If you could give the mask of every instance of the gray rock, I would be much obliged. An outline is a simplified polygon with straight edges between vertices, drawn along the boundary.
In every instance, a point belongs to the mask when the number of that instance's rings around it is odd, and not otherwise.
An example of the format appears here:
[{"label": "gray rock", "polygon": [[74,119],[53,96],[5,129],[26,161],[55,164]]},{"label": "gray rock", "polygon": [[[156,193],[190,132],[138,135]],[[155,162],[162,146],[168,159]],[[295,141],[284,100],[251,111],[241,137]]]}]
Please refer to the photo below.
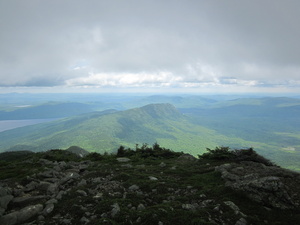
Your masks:
[{"label": "gray rock", "polygon": [[138,211],[141,211],[146,209],[146,208],[143,204],[139,204],[137,208]]},{"label": "gray rock", "polygon": [[[280,176],[286,177],[290,174],[285,174],[285,170],[279,170],[273,166],[266,166],[260,163],[252,162],[248,161],[242,163],[243,167],[240,166],[242,164],[227,164],[222,165],[215,168],[215,170],[221,172],[222,178],[226,181],[226,185],[234,190],[241,191],[252,200],[264,205],[282,209],[288,209],[295,208],[296,206],[288,191],[289,189],[281,180]],[[279,176],[274,176],[277,172]]]},{"label": "gray rock", "polygon": [[48,187],[46,191],[47,194],[49,195],[56,194],[58,192],[59,188],[59,187],[58,183],[51,183]]},{"label": "gray rock", "polygon": [[216,205],[213,209],[213,211],[220,212],[220,204]]},{"label": "gray rock", "polygon": [[61,223],[62,221],[62,224],[71,224],[71,219],[65,219],[67,218],[63,219],[62,219]]},{"label": "gray rock", "polygon": [[101,218],[107,218],[108,217],[107,213],[103,213],[99,216],[101,216]]},{"label": "gray rock", "polygon": [[204,194],[200,194],[199,197],[202,198],[206,198],[206,195]]},{"label": "gray rock", "polygon": [[0,217],[0,224],[3,225],[14,225],[18,223],[18,218],[17,216],[18,212],[14,212],[9,214],[2,216],[4,217]]},{"label": "gray rock", "polygon": [[37,187],[39,183],[35,181],[32,181],[28,184],[27,184],[23,190],[26,192],[32,191],[33,190]]},{"label": "gray rock", "polygon": [[64,177],[60,180],[60,183],[61,185],[66,183],[73,179],[76,179],[80,177],[80,175],[76,172],[75,172],[70,171],[66,172]]},{"label": "gray rock", "polygon": [[82,179],[78,184],[77,186],[83,186],[87,185],[87,181],[84,179]]},{"label": "gray rock", "polygon": [[37,220],[40,221],[46,220],[45,219],[45,217],[43,215],[39,215]]},{"label": "gray rock", "polygon": [[128,162],[131,160],[128,158],[124,157],[121,157],[117,158],[117,161],[120,162]]},{"label": "gray rock", "polygon": [[144,164],[140,164],[142,165],[137,165],[136,168],[143,169],[146,167]]},{"label": "gray rock", "polygon": [[198,161],[196,160],[198,159],[193,156],[189,154],[184,154],[180,156],[179,155],[178,160],[183,161],[189,162],[193,162]]},{"label": "gray rock", "polygon": [[58,200],[61,200],[63,195],[67,193],[68,192],[62,190],[60,191],[59,192],[56,196],[55,198]]},{"label": "gray rock", "polygon": [[67,163],[65,161],[61,161],[60,160],[59,165],[62,169],[65,169],[67,167]]},{"label": "gray rock", "polygon": [[[4,209],[5,211],[7,208],[7,206],[9,203],[13,198],[13,196],[11,195],[4,195],[6,196],[1,196],[0,199],[0,208]],[[1,213],[0,211],[0,215],[2,215]]]},{"label": "gray rock", "polygon": [[132,168],[133,167],[132,164],[124,164],[120,166],[123,166],[121,167],[128,168]]},{"label": "gray rock", "polygon": [[93,178],[92,181],[94,183],[99,183],[103,180],[99,177],[95,177],[97,178]]},{"label": "gray rock", "polygon": [[210,199],[208,199],[201,202],[201,207],[203,207],[204,208],[208,206],[214,202],[214,200]]},{"label": "gray rock", "polygon": [[51,204],[47,204],[43,211],[43,215],[45,215],[45,216],[51,213],[54,209],[54,205],[52,202]]},{"label": "gray rock", "polygon": [[51,183],[43,181],[41,181],[36,187],[37,190],[39,191],[46,192],[51,184]]},{"label": "gray rock", "polygon": [[161,162],[159,166],[163,168],[164,167],[166,167],[166,164],[163,162]]},{"label": "gray rock", "polygon": [[131,191],[135,191],[139,190],[139,186],[135,185],[131,185],[128,189]]},{"label": "gray rock", "polygon": [[39,161],[38,162],[44,165],[52,165],[53,163],[53,162],[46,159],[39,159]]},{"label": "gray rock", "polygon": [[81,190],[77,190],[76,192],[81,195],[83,196],[87,196],[87,193],[85,191]]},{"label": "gray rock", "polygon": [[247,221],[243,218],[241,218],[234,224],[237,225],[247,225]]},{"label": "gray rock", "polygon": [[49,200],[45,203],[46,205],[49,204],[56,204],[59,202],[55,199],[51,199]]},{"label": "gray rock", "polygon": [[0,207],[0,217],[5,213],[5,209]]},{"label": "gray rock", "polygon": [[61,178],[55,177],[53,178],[44,178],[43,180],[47,182],[54,183],[59,183],[60,179]]},{"label": "gray rock", "polygon": [[56,171],[52,170],[48,170],[41,172],[37,174],[38,177],[43,178],[51,178],[56,177],[57,173]]},{"label": "gray rock", "polygon": [[18,211],[16,211],[9,214],[5,215],[0,218],[0,224],[3,225],[13,225],[22,223],[31,218],[35,216],[40,212],[43,210],[43,205],[40,204],[28,206]]},{"label": "gray rock", "polygon": [[194,204],[182,204],[182,208],[188,210],[194,211],[200,206],[196,203]]},{"label": "gray rock", "polygon": [[225,204],[231,208],[234,212],[236,215],[240,214],[240,210],[238,206],[234,203],[231,201],[225,201],[224,204]]},{"label": "gray rock", "polygon": [[11,202],[12,206],[22,207],[26,207],[25,206],[39,203],[43,200],[47,198],[47,196],[43,195],[38,195],[36,196],[29,196],[17,197],[13,199],[12,200]]},{"label": "gray rock", "polygon": [[8,192],[8,189],[0,186],[0,197],[10,194]]},{"label": "gray rock", "polygon": [[90,220],[83,216],[80,220],[80,221],[82,224],[86,224],[90,222]]},{"label": "gray rock", "polygon": [[54,170],[58,172],[61,172],[62,170],[62,168],[58,165],[57,165],[53,167],[53,171]]},{"label": "gray rock", "polygon": [[98,193],[94,196],[93,197],[93,198],[98,199],[104,198],[103,197],[103,193]]},{"label": "gray rock", "polygon": [[151,176],[149,176],[149,179],[152,181],[157,181],[158,179],[158,178]]},{"label": "gray rock", "polygon": [[120,208],[118,203],[116,203],[112,205],[111,215],[113,218],[120,212]]}]

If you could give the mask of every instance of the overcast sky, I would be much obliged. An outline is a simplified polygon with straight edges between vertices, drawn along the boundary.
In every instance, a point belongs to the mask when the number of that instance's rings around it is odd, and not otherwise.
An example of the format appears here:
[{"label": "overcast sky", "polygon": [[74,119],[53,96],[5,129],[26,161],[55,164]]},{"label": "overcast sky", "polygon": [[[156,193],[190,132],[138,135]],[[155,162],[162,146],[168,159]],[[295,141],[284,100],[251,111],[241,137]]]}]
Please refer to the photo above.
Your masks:
[{"label": "overcast sky", "polygon": [[223,0],[84,0],[0,0],[0,92],[24,90],[71,91],[94,90],[132,90],[136,91],[153,90],[170,91],[175,90],[199,92],[265,92],[300,92],[300,0]]}]

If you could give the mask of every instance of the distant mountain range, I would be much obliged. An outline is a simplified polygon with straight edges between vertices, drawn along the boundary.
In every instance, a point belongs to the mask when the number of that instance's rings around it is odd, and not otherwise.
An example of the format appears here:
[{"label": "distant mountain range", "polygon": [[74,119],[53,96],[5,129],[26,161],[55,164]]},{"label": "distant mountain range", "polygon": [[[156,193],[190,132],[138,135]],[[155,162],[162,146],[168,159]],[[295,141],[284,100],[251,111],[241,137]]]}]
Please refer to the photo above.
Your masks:
[{"label": "distant mountain range", "polygon": [[11,111],[0,111],[0,120],[7,120],[28,119],[60,118],[90,112],[94,110],[93,106],[88,104],[78,103],[74,102],[60,103],[53,102],[55,103],[40,104],[42,105],[34,106],[26,106],[20,107],[15,110]]},{"label": "distant mountain range", "polygon": [[[79,146],[91,152],[115,152],[121,144],[126,147],[135,148],[136,144],[142,145],[144,143],[152,144],[156,142],[175,151],[182,151],[196,155],[205,152],[207,148],[213,148],[217,146],[228,146],[232,148],[245,148],[252,147],[260,153],[282,166],[292,169],[300,169],[300,100],[293,98],[245,98],[230,100],[221,100],[197,96],[178,97],[174,96],[151,96],[147,97],[131,98],[118,103],[116,99],[114,104],[118,105],[118,110],[93,111],[97,104],[85,103],[72,104],[66,103],[47,105],[54,111],[60,107],[60,115],[65,114],[65,118],[56,121],[19,128],[11,130],[0,132],[0,151],[23,150],[44,151],[49,149],[66,148],[70,146]],[[41,115],[45,112],[43,108],[33,107],[36,115]],[[81,113],[84,110],[88,113],[67,117],[68,113],[72,115]],[[139,107],[135,107],[150,102],[156,103]],[[103,103],[102,108],[109,107]],[[82,111],[76,111],[80,106]],[[127,110],[119,110],[123,107]],[[67,111],[70,106],[70,112]],[[134,108],[126,109],[132,106]]]},{"label": "distant mountain range", "polygon": [[[90,151],[103,152],[105,151],[110,152],[115,151],[120,145],[133,146],[136,144],[151,143],[161,140],[170,140],[170,142],[178,142],[181,136],[186,136],[187,130],[182,131],[182,127],[193,127],[178,110],[173,106],[169,104],[154,104],[123,111],[108,110],[101,112],[93,112],[74,117],[48,123],[25,127],[0,133],[1,149],[19,150],[24,148],[36,151],[40,151],[53,148],[64,148],[73,145],[78,145]],[[199,135],[193,134],[195,139]]]}]

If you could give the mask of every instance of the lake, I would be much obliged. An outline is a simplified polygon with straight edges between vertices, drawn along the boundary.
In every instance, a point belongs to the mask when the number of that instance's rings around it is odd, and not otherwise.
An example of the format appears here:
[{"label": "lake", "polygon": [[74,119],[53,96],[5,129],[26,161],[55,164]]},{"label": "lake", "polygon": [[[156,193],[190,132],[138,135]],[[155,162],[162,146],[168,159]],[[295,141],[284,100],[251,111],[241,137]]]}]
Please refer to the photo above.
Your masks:
[{"label": "lake", "polygon": [[7,131],[5,130],[10,130],[12,129],[26,126],[31,125],[47,122],[53,121],[58,119],[31,119],[27,120],[0,120],[0,132]]}]

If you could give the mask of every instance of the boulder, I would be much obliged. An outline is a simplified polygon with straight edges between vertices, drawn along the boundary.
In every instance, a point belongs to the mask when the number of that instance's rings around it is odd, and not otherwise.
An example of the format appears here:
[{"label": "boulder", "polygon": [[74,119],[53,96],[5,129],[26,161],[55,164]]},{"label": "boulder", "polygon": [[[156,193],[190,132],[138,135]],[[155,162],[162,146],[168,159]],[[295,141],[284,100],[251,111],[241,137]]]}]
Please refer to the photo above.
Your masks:
[{"label": "boulder", "polygon": [[11,206],[14,207],[25,207],[25,206],[39,203],[47,198],[47,196],[43,195],[39,195],[35,196],[29,196],[17,197],[13,199],[12,200],[10,203]]},{"label": "boulder", "polygon": [[117,158],[117,161],[120,162],[128,162],[131,160],[128,158],[124,157],[121,157]]},{"label": "boulder", "polygon": [[146,209],[146,208],[143,204],[139,204],[137,208],[138,211],[141,211]]},{"label": "boulder", "polygon": [[135,191],[139,190],[139,186],[135,185],[131,185],[128,189],[131,191]]},{"label": "boulder", "polygon": [[2,216],[7,208],[7,206],[9,203],[13,198],[13,196],[11,195],[4,195],[6,196],[1,196],[0,199],[0,216]]},{"label": "boulder", "polygon": [[116,203],[112,205],[111,216],[114,218],[120,211],[120,207],[118,203]]},{"label": "boulder", "polygon": [[24,208],[18,211],[13,212],[3,216],[0,219],[0,224],[3,225],[11,225],[20,224],[35,216],[44,209],[42,204],[38,204],[36,205],[31,205]]},{"label": "boulder", "polygon": [[23,190],[25,191],[23,192],[29,192],[33,190],[37,187],[39,183],[35,181],[32,181],[28,184],[27,184]]},{"label": "boulder", "polygon": [[252,200],[264,205],[282,209],[290,209],[295,208],[295,204],[290,196],[288,191],[288,187],[282,182],[280,177],[269,175],[274,173],[277,169],[272,166],[265,166],[260,163],[252,162],[248,162],[246,163],[242,163],[243,167],[239,164],[231,163],[233,164],[226,164],[216,167],[215,170],[220,172],[222,177],[226,181],[226,185],[234,190],[241,191]]},{"label": "boulder", "polygon": [[43,211],[43,215],[45,215],[45,216],[51,213],[54,209],[54,204],[52,203],[48,204],[47,204],[44,209]]},{"label": "boulder", "polygon": [[0,199],[0,208],[2,208],[6,209],[8,204],[13,198],[13,196],[11,195],[4,195],[6,196],[1,196]]},{"label": "boulder", "polygon": [[196,160],[198,159],[193,156],[189,154],[182,154],[182,155],[178,157],[179,162],[180,161],[187,162],[193,162],[198,161]]}]

